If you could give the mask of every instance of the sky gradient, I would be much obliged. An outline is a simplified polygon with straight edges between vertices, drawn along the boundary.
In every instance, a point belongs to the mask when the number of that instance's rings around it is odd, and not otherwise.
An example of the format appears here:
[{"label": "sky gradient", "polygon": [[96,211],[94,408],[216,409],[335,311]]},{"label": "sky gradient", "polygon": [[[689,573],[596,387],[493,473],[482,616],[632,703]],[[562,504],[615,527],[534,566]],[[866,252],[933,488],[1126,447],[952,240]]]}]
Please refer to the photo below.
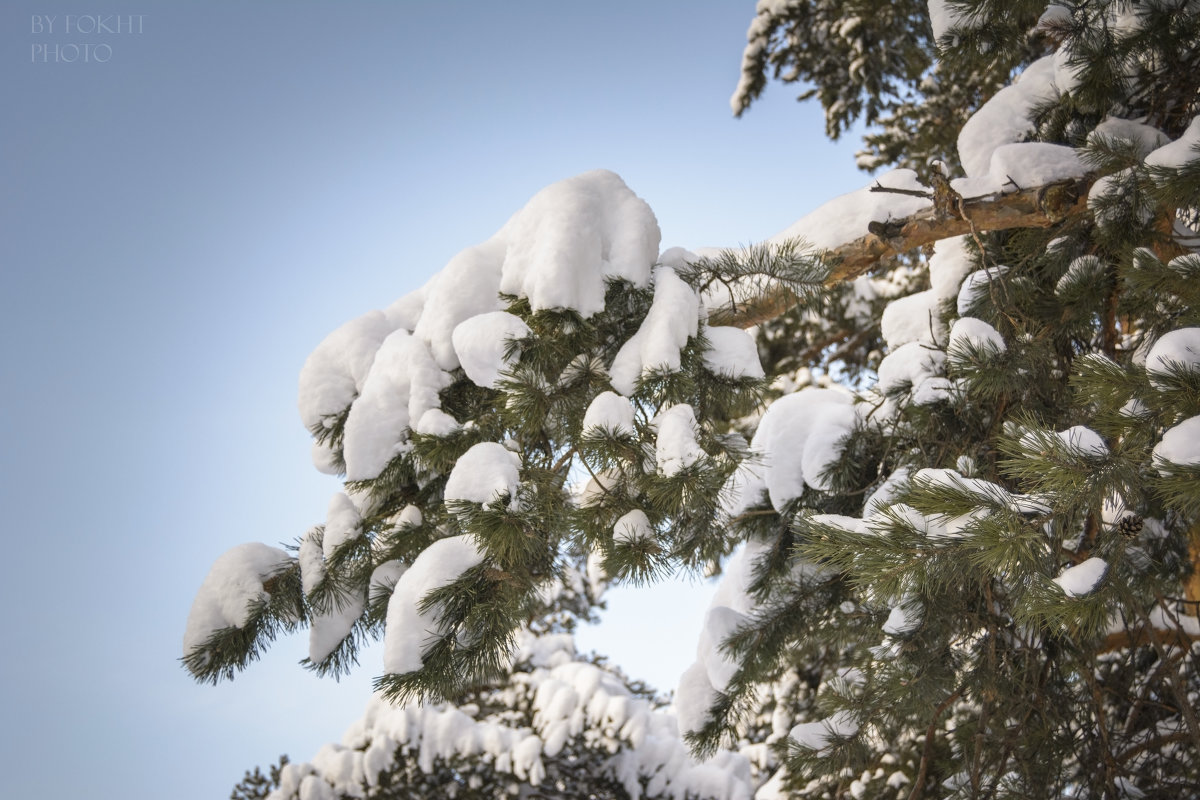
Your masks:
[{"label": "sky gradient", "polygon": [[[213,687],[195,685],[177,662],[188,607],[211,563],[229,547],[247,541],[290,542],[323,517],[336,483],[310,467],[308,438],[295,410],[296,378],[307,354],[335,327],[420,286],[457,252],[490,236],[542,186],[598,166],[613,170],[656,211],[665,247],[740,245],[771,236],[824,200],[865,183],[853,164],[854,142],[825,142],[819,107],[794,103],[794,88],[777,85],[740,121],[728,110],[754,2],[638,2],[603,3],[13,2],[3,8],[2,220],[3,480],[6,579],[1,581],[4,796],[223,799],[245,769],[285,754],[305,760],[360,714],[379,664],[370,658],[342,684],[316,679],[295,664],[305,653],[304,636],[283,641],[235,682]],[[584,641],[655,684],[691,661],[693,640],[664,644],[643,601],[616,597],[610,625]],[[655,603],[672,630],[699,626],[696,591]],[[99,16],[141,15],[118,32],[105,32]]]}]

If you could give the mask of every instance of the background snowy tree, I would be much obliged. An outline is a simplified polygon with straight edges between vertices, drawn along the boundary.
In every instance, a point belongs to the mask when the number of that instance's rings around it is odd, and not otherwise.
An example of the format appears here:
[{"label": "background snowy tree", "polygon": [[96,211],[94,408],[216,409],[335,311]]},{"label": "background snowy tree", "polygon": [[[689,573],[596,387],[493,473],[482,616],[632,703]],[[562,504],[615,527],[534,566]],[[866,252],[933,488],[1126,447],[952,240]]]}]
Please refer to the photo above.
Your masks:
[{"label": "background snowy tree", "polygon": [[[859,119],[872,124],[864,166],[905,165],[822,207],[763,245],[735,252],[662,251],[652,212],[615,174],[593,171],[546,188],[489,240],[460,253],[421,291],[345,325],[316,350],[301,375],[300,405],[319,469],[346,476],[323,524],[306,533],[291,552],[247,544],[218,559],[188,619],[184,664],[202,681],[233,676],[278,632],[308,624],[312,670],[341,674],[366,636],[384,636],[385,672],[362,724],[310,763],[284,766],[275,797],[473,795],[741,797],[1177,797],[1200,793],[1197,655],[1200,540],[1200,2],[896,3],[762,1],[752,23],[734,108],[740,113],[774,75],[810,85],[836,137]],[[575,620],[589,616],[605,581],[648,581],[675,569],[722,571],[697,652],[675,695],[675,718],[613,671],[578,659],[568,638]],[[707,764],[684,759],[681,736]]]}]

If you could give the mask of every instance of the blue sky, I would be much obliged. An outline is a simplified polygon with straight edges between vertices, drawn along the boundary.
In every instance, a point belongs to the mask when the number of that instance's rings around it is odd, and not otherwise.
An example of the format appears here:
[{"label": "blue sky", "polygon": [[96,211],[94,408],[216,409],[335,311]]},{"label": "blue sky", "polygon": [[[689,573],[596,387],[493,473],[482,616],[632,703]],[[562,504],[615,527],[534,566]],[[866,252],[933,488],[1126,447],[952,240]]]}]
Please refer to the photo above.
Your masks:
[{"label": "blue sky", "polygon": [[[742,2],[285,3],[189,2],[9,2],[3,10],[0,154],[4,237],[0,237],[3,464],[4,549],[1,753],[5,797],[224,798],[245,769],[286,754],[304,760],[359,715],[378,667],[370,660],[342,684],[318,680],[295,665],[304,653],[303,636],[284,641],[234,683],[197,687],[177,663],[188,605],[214,558],[236,543],[290,541],[322,518],[335,483],[310,468],[308,439],[295,410],[296,378],[307,353],[332,329],[421,285],[457,251],[489,237],[542,186],[598,166],[614,170],[656,210],[666,246],[736,245],[766,238],[826,199],[865,182],[853,165],[854,142],[825,142],[819,108],[793,102],[794,89],[775,84],[743,120],[732,119],[728,105],[754,3]],[[692,640],[663,638],[700,612],[695,591],[672,594],[649,616],[645,599],[614,598],[614,623],[587,640],[641,677],[675,673],[692,655]],[[89,16],[141,15],[138,29],[105,34]],[[66,62],[92,44],[93,60]]]}]

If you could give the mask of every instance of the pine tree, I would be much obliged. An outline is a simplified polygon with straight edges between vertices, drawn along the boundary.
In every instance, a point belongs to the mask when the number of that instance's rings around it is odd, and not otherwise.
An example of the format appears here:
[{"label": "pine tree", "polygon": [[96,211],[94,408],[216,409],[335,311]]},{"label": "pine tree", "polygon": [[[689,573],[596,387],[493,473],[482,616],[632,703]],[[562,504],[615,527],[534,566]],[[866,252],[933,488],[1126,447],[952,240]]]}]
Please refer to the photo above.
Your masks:
[{"label": "pine tree", "polygon": [[[547,759],[524,761],[513,794],[547,779],[555,791],[661,794],[686,780],[658,763],[632,774],[616,766],[654,751],[633,735],[603,735],[603,720],[582,713],[567,745],[554,750],[540,700],[521,700],[520,686],[549,685],[548,665],[527,658],[528,642],[565,634],[601,600],[594,577],[647,583],[674,569],[724,572],[693,665],[674,699],[686,742],[740,780],[695,779],[695,797],[825,797],[1175,797],[1200,795],[1200,620],[1200,4],[1186,0],[895,4],[842,2],[759,3],[734,110],[761,94],[770,64],[782,80],[810,80],[836,137],[856,119],[875,124],[865,165],[903,164],[860,192],[835,200],[764,245],[706,258],[660,245],[651,211],[612,173],[592,172],[546,189],[490,240],[458,255],[423,291],[345,325],[312,354],[302,377],[301,408],[320,468],[346,477],[324,523],[303,535],[292,553],[253,544],[234,549],[216,563],[189,617],[184,664],[201,681],[233,676],[279,632],[310,626],[310,669],[337,674],[349,668],[363,639],[383,634],[386,654],[379,695],[412,715],[465,709],[531,732]],[[363,735],[320,765],[285,768],[278,797],[298,796],[301,780],[354,795],[385,784],[501,795],[516,767],[462,749],[431,756]],[[611,689],[650,713],[655,702],[617,681]],[[359,790],[346,790],[334,776],[357,770]]]}]

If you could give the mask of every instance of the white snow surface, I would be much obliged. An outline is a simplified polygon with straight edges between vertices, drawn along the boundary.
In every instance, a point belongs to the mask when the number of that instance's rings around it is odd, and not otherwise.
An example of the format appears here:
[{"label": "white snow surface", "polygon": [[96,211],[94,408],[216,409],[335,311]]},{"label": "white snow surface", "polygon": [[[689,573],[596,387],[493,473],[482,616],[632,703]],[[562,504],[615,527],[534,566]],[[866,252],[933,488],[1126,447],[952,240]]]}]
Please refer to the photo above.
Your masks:
[{"label": "white snow surface", "polygon": [[993,349],[997,355],[1006,351],[1006,345],[1003,338],[995,328],[987,322],[971,317],[960,317],[954,321],[951,327],[948,349],[948,355],[952,358],[958,353],[964,353],[969,346],[977,349]]},{"label": "white snow surface", "polygon": [[326,417],[339,414],[347,408],[357,395],[374,359],[376,351],[387,335],[396,329],[386,313],[379,311],[372,311],[344,324],[327,336],[310,355],[301,369],[299,381],[298,404],[302,421],[306,428],[311,429],[323,423]]},{"label": "white snow surface", "polygon": [[768,407],[751,442],[752,458],[742,464],[726,486],[725,511],[732,516],[738,515],[759,501],[765,491],[776,511],[781,511],[786,503],[802,493],[806,484],[825,490],[820,473],[838,458],[841,450],[838,443],[857,421],[857,411],[852,407],[853,395],[840,389],[809,388],[780,398]]},{"label": "white snow surface", "polygon": [[1178,169],[1198,158],[1196,148],[1200,146],[1200,116],[1193,118],[1188,127],[1180,138],[1156,149],[1146,157],[1145,162],[1148,166],[1161,168]]},{"label": "white snow surface", "polygon": [[[871,191],[867,186],[828,201],[781,232],[769,239],[768,243],[780,243],[789,239],[799,238],[812,247],[819,249],[832,249],[866,235],[869,222],[881,222],[908,216],[930,206],[932,202],[926,198]],[[920,184],[914,171],[906,169],[896,169],[878,176],[877,182],[884,187],[924,191],[928,189]]]},{"label": "white snow surface", "polygon": [[659,251],[661,235],[653,213],[645,201],[635,195],[616,174],[605,170],[594,170],[544,188],[499,232],[507,244],[499,290],[528,298],[533,309],[571,308],[588,317],[604,309],[605,278],[623,278],[638,286],[645,286]]},{"label": "white snow surface", "polygon": [[1087,595],[1094,591],[1103,579],[1108,569],[1107,562],[1097,557],[1092,557],[1081,563],[1065,569],[1052,581],[1061,587],[1065,594],[1070,597],[1078,597]]},{"label": "white snow surface", "polygon": [[633,395],[637,382],[646,371],[655,369],[676,372],[681,368],[681,351],[686,345],[689,338],[697,334],[701,308],[700,299],[688,284],[678,277],[671,267],[659,267],[654,270],[654,295],[651,307],[638,329],[624,344],[618,352],[609,370],[611,383],[616,391],[625,396]]},{"label": "white snow surface", "polygon": [[1056,434],[1067,449],[1088,456],[1105,456],[1109,454],[1109,450],[1102,437],[1095,431],[1085,426],[1077,425]]},{"label": "white snow surface", "polygon": [[697,423],[693,408],[687,404],[678,404],[659,413],[654,422],[657,433],[655,441],[655,459],[658,472],[668,477],[674,476],[703,457],[705,453],[697,441]]},{"label": "white snow surface", "polygon": [[818,751],[825,749],[834,737],[844,738],[853,736],[858,730],[858,724],[848,711],[839,711],[824,720],[818,722],[798,724],[790,730],[789,737],[801,746]]},{"label": "white snow surface", "polygon": [[[1194,416],[1184,420],[1166,431],[1162,439],[1154,448],[1153,455],[1159,460],[1181,466],[1200,466],[1200,416]],[[1161,472],[1169,473],[1170,469],[1164,465],[1159,467]]]},{"label": "white snow surface", "polygon": [[347,480],[365,480],[377,477],[392,459],[408,447],[408,432],[427,412],[440,406],[438,392],[450,383],[450,375],[440,369],[425,342],[400,328],[388,336],[380,347],[359,396],[351,406],[345,427],[343,446]]},{"label": "white snow surface", "polygon": [[654,529],[646,515],[642,510],[636,509],[627,513],[617,520],[613,528],[615,543],[627,545],[634,544],[641,541],[654,538]]},{"label": "white snow surface", "polygon": [[945,341],[946,327],[941,317],[940,309],[943,303],[958,296],[963,281],[972,267],[966,236],[958,236],[938,241],[929,260],[930,289],[899,298],[886,305],[880,321],[881,332],[889,348],[893,350],[911,342],[931,343]]},{"label": "white snow surface", "polygon": [[887,355],[879,364],[877,390],[882,393],[889,393],[909,384],[913,401],[920,406],[949,398],[948,383],[941,375],[944,371],[945,352],[929,345],[914,341],[903,345]]},{"label": "white snow surface", "polygon": [[754,338],[750,333],[739,328],[728,326],[712,326],[706,328],[705,333],[709,343],[709,349],[704,352],[704,360],[707,368],[713,373],[734,378],[763,378],[765,374],[760,361]]},{"label": "white snow surface", "polygon": [[1105,139],[1110,141],[1121,140],[1135,144],[1143,158],[1170,142],[1169,137],[1157,128],[1136,120],[1130,120],[1109,116],[1093,129],[1087,138],[1089,144]]},{"label": "white snow surface", "polygon": [[987,173],[953,180],[951,186],[965,198],[996,193],[1011,193],[1019,190],[1084,176],[1088,170],[1079,158],[1075,149],[1067,146],[1040,142],[1015,142],[997,145],[990,153]]},{"label": "white snow surface", "polygon": [[483,442],[473,446],[457,461],[448,478],[444,492],[444,501],[462,500],[489,505],[506,494],[515,499],[519,483],[520,456],[500,444],[493,442]]},{"label": "white snow surface", "polygon": [[629,399],[614,392],[606,391],[596,396],[585,411],[582,426],[584,432],[597,429],[607,430],[618,434],[631,436],[636,434],[634,409]]},{"label": "white snow surface", "polygon": [[189,612],[183,642],[183,653],[186,657],[216,632],[227,627],[242,628],[248,623],[251,603],[270,597],[263,587],[264,580],[287,567],[292,560],[285,551],[259,543],[248,543],[233,547],[215,561],[199,589]]},{"label": "white snow surface", "polygon": [[1171,331],[1159,338],[1151,348],[1146,358],[1145,366],[1152,382],[1156,387],[1163,388],[1165,383],[1155,377],[1167,375],[1172,366],[1189,371],[1200,371],[1200,328],[1192,327]]},{"label": "white snow surface", "polygon": [[1009,270],[1009,266],[999,265],[995,267],[982,268],[968,274],[961,284],[956,301],[957,311],[960,316],[967,314],[973,304],[981,297],[989,292],[991,283],[1000,281]]},{"label": "white snow surface", "polygon": [[928,5],[929,14],[935,43],[939,42],[943,37],[950,35],[952,30],[966,28],[970,20],[960,12],[950,6],[943,0],[929,0]]},{"label": "white snow surface", "polygon": [[1056,63],[1052,53],[1034,62],[1010,85],[1001,89],[966,121],[960,132],[958,140],[959,155],[967,176],[973,178],[988,175],[991,171],[992,154],[1003,145],[1021,142],[1035,133],[1032,118],[1036,107],[1055,98],[1059,92],[1055,83]]},{"label": "white snow surface", "polygon": [[454,349],[460,363],[467,375],[476,385],[487,388],[494,388],[499,380],[501,372],[511,366],[505,358],[506,346],[510,340],[523,338],[531,332],[527,324],[517,316],[503,311],[496,311],[477,315],[469,318],[455,327],[452,336]]},{"label": "white snow surface", "polygon": [[397,674],[419,670],[423,663],[422,652],[428,641],[439,633],[439,616],[435,607],[427,613],[420,613],[419,605],[430,591],[451,583],[468,570],[482,562],[484,555],[476,546],[471,535],[460,535],[436,541],[419,554],[409,569],[402,574],[396,584],[388,605],[384,641],[384,668],[386,673]]}]

